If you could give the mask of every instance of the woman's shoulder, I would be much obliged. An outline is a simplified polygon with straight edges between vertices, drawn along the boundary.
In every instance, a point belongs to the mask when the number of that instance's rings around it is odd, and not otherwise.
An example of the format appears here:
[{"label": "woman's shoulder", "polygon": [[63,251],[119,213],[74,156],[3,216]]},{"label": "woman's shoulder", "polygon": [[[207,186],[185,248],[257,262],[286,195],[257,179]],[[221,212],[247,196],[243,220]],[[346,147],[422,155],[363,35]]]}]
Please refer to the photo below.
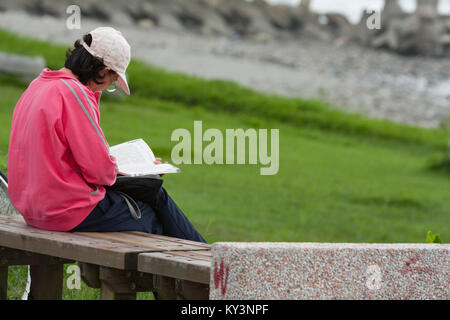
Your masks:
[{"label": "woman's shoulder", "polygon": [[91,105],[98,105],[98,97],[93,93],[91,89],[83,84],[77,80],[73,79],[67,79],[61,78],[58,82],[58,88],[60,93],[64,99],[69,101]]}]

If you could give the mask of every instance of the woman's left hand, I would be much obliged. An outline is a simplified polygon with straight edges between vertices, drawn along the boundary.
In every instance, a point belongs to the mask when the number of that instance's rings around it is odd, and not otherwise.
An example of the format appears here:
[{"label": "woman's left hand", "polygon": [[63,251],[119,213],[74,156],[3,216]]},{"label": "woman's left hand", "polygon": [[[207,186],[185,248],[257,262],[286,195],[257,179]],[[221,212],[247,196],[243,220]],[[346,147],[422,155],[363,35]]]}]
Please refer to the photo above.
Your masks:
[{"label": "woman's left hand", "polygon": [[[160,158],[156,158],[154,162],[154,164],[156,164],[157,165],[162,164],[162,159]],[[165,164],[169,163],[167,161],[166,160]]]},{"label": "woman's left hand", "polygon": [[[162,164],[162,159],[160,158],[156,158],[154,162],[156,166],[157,165]],[[164,176],[164,174],[160,174],[160,177]],[[168,162],[166,161],[165,163],[167,164]]]}]

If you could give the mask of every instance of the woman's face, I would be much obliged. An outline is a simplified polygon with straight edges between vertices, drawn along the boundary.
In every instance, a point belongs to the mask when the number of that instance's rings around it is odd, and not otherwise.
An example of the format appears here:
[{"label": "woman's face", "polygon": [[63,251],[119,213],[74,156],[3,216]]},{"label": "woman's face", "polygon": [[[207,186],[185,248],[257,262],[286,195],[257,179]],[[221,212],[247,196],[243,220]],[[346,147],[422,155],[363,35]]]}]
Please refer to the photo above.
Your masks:
[{"label": "woman's face", "polygon": [[98,84],[93,81],[90,81],[89,86],[94,92],[99,91],[103,91],[107,89],[109,87],[115,82],[116,82],[118,78],[118,74],[110,69],[111,68],[107,67],[98,73],[98,74],[104,78],[100,81],[104,82],[102,84]]}]

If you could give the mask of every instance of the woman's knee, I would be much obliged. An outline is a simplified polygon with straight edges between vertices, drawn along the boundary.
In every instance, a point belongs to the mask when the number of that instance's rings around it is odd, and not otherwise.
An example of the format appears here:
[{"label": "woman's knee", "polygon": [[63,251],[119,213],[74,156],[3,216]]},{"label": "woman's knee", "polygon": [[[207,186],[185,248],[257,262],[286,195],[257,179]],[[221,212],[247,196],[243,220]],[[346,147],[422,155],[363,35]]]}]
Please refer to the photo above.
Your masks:
[{"label": "woman's knee", "polygon": [[163,205],[167,204],[169,196],[167,192],[164,187],[161,187],[157,195],[156,200],[156,206],[159,207],[163,206]]}]

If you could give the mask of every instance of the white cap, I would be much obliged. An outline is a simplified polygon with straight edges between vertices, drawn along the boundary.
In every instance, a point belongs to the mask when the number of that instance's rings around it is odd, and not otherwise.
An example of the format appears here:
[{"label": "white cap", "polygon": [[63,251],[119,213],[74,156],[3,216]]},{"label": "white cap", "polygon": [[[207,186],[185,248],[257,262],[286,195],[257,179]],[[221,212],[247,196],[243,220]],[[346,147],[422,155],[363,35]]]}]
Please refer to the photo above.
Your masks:
[{"label": "white cap", "polygon": [[126,40],[122,35],[120,31],[110,27],[99,27],[89,33],[92,37],[92,42],[89,47],[83,40],[81,43],[86,50],[92,55],[103,60],[105,66],[109,67],[118,74],[118,82],[120,86],[128,96],[130,92],[125,72],[130,62],[131,56],[131,50],[130,46]]}]

